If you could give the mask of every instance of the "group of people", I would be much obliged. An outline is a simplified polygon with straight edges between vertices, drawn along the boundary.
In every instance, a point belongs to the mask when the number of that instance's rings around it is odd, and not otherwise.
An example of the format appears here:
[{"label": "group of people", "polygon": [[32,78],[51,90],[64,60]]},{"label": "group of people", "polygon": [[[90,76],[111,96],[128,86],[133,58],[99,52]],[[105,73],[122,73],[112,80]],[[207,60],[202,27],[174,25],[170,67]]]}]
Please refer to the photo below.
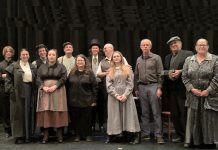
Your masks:
[{"label": "group of people", "polygon": [[[84,138],[87,141],[92,141],[92,131],[96,131],[96,115],[98,119],[98,129],[103,132],[106,130],[107,134],[107,138],[106,143],[114,142],[118,139],[122,138],[132,144],[139,144],[141,138],[148,142],[151,138],[150,120],[152,115],[154,122],[154,133],[155,139],[158,144],[164,144],[162,128],[161,109],[161,101],[163,85],[165,85],[169,91],[168,97],[173,124],[176,132],[173,142],[184,142],[184,147],[188,147],[194,145],[208,144],[212,145],[218,142],[218,91],[218,57],[208,52],[209,46],[207,39],[198,39],[195,46],[196,54],[191,51],[186,50],[182,50],[182,42],[180,37],[176,36],[169,39],[167,43],[170,49],[170,54],[166,56],[164,65],[160,56],[151,52],[152,46],[151,40],[147,39],[140,40],[140,47],[142,54],[137,59],[134,72],[121,52],[115,51],[113,45],[109,43],[105,44],[102,52],[100,42],[96,39],[92,40],[89,47],[90,55],[89,57],[80,54],[75,57],[72,55],[73,51],[73,45],[69,42],[63,43],[64,56],[58,57],[58,53],[56,49],[49,49],[43,44],[36,45],[36,51],[39,56],[39,58],[31,63],[29,61],[29,51],[26,49],[20,49],[19,60],[16,62],[13,61],[14,49],[10,46],[3,47],[3,55],[5,59],[0,63],[0,90],[2,104],[1,115],[6,135],[6,137],[13,136],[17,144],[30,142],[36,128],[40,128],[43,133],[42,143],[45,144],[49,141],[50,128],[55,128],[57,135],[57,142],[63,143],[63,128],[67,126],[69,132],[74,131],[75,135],[74,141],[79,141]],[[141,109],[141,127],[139,121],[137,111],[133,95],[139,97]],[[104,123],[107,123],[105,130]]]}]

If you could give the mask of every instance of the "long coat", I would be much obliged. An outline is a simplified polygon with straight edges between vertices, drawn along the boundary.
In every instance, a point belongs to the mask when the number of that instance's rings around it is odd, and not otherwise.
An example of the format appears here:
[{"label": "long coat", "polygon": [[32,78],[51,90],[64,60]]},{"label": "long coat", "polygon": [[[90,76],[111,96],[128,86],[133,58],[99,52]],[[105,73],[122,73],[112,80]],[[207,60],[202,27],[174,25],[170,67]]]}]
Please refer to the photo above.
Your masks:
[{"label": "long coat", "polygon": [[[8,91],[11,93],[10,96],[10,102],[11,108],[10,106],[11,117],[10,115],[11,123],[12,133],[14,137],[23,137],[25,132],[24,123],[25,121],[23,120],[27,119],[24,114],[25,110],[24,99],[25,92],[26,92],[23,87],[23,77],[22,77],[24,72],[21,67],[19,63],[19,61],[13,63],[5,69],[8,73],[8,77],[6,80],[6,91]],[[31,71],[32,71],[32,77],[33,81],[32,84],[34,84],[35,74],[35,69],[33,65],[29,63]],[[31,126],[33,129],[34,123],[34,117],[32,116],[30,121],[32,122]],[[32,101],[29,107],[35,108],[32,105],[34,104],[33,101]],[[36,110],[32,109],[31,110],[31,114],[35,114],[33,112]],[[33,97],[32,100],[34,100]],[[33,93],[32,96],[34,95]]]},{"label": "long coat", "polygon": [[[217,127],[218,121],[218,57],[209,53],[208,53],[204,61],[199,64],[197,61],[196,55],[191,56],[186,59],[183,69],[182,75],[182,79],[187,91],[186,105],[189,108],[186,129],[186,142],[189,143],[192,136],[194,145],[206,144],[210,144],[214,142],[218,142],[218,125]],[[191,91],[192,87],[201,90],[207,90],[210,94],[206,97],[202,97],[194,95]]]},{"label": "long coat", "polygon": [[[108,135],[114,135],[122,133],[122,131],[135,132],[139,132],[140,130],[139,122],[136,108],[132,93],[134,85],[133,78],[133,73],[131,72],[127,79],[124,79],[122,75],[122,71],[120,69],[116,69],[115,76],[114,74],[114,79],[111,79],[108,75],[106,78],[106,83],[108,95],[108,112],[107,131]],[[127,98],[125,102],[121,102],[116,99],[116,95],[125,95]]]}]

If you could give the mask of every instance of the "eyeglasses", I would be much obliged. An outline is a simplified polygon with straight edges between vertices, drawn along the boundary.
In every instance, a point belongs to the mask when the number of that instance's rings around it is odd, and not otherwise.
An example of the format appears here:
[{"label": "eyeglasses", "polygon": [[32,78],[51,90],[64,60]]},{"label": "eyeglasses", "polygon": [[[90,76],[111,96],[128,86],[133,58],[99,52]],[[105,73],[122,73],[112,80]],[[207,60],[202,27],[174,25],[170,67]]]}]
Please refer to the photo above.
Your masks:
[{"label": "eyeglasses", "polygon": [[195,45],[198,47],[207,47],[209,45]]}]

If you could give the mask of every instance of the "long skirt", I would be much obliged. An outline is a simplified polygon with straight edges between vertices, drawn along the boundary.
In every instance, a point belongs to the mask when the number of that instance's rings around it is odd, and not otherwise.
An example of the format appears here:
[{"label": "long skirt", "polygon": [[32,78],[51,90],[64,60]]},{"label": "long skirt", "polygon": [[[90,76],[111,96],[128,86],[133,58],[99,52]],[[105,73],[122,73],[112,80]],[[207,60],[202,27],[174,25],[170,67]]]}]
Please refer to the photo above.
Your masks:
[{"label": "long skirt", "polygon": [[186,129],[186,134],[185,143],[193,143],[194,145],[209,144],[213,144],[218,142],[218,112],[216,111],[211,110],[207,109],[204,108],[204,100],[200,100],[202,101],[199,101],[198,109],[196,110],[197,109],[188,108],[187,120]]},{"label": "long skirt", "polygon": [[[45,128],[54,127],[56,128],[68,126],[68,116],[67,103],[65,86],[62,86],[54,91],[53,93],[47,93],[45,92],[41,89],[40,88],[38,93],[37,108],[37,115],[36,126]],[[49,87],[54,85],[58,82],[55,80],[45,80],[44,83],[44,85]]]}]

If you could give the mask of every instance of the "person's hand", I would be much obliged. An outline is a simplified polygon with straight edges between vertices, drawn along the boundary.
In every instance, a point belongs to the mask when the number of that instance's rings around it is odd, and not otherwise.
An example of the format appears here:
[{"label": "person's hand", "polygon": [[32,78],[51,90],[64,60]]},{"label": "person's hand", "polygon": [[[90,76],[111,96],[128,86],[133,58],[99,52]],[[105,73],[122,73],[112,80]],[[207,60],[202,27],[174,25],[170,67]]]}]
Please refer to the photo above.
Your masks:
[{"label": "person's hand", "polygon": [[51,93],[55,91],[57,89],[57,85],[52,85],[54,86],[49,87],[48,91]]},{"label": "person's hand", "polygon": [[118,95],[117,97],[116,95],[116,99],[119,101],[121,101],[122,100],[122,96]]},{"label": "person's hand", "polygon": [[162,93],[161,89],[159,87],[156,92],[156,96],[159,98],[161,97]]},{"label": "person's hand", "polygon": [[2,78],[6,78],[7,76],[7,74],[2,74]]},{"label": "person's hand", "polygon": [[201,90],[195,89],[196,88],[192,88],[191,91],[194,95],[199,96],[201,96]]},{"label": "person's hand", "polygon": [[44,86],[43,88],[42,88],[44,92],[48,93],[49,91],[49,87]]},{"label": "person's hand", "polygon": [[122,95],[121,98],[121,102],[125,102],[127,98],[126,96]]},{"label": "person's hand", "polygon": [[209,93],[207,90],[203,90],[200,95],[200,96],[205,97],[206,97],[210,94]]},{"label": "person's hand", "polygon": [[181,70],[175,70],[175,71],[171,73],[171,76],[174,78],[178,78],[180,76],[181,72]]},{"label": "person's hand", "polygon": [[92,107],[96,106],[96,103],[92,103],[91,105]]}]

